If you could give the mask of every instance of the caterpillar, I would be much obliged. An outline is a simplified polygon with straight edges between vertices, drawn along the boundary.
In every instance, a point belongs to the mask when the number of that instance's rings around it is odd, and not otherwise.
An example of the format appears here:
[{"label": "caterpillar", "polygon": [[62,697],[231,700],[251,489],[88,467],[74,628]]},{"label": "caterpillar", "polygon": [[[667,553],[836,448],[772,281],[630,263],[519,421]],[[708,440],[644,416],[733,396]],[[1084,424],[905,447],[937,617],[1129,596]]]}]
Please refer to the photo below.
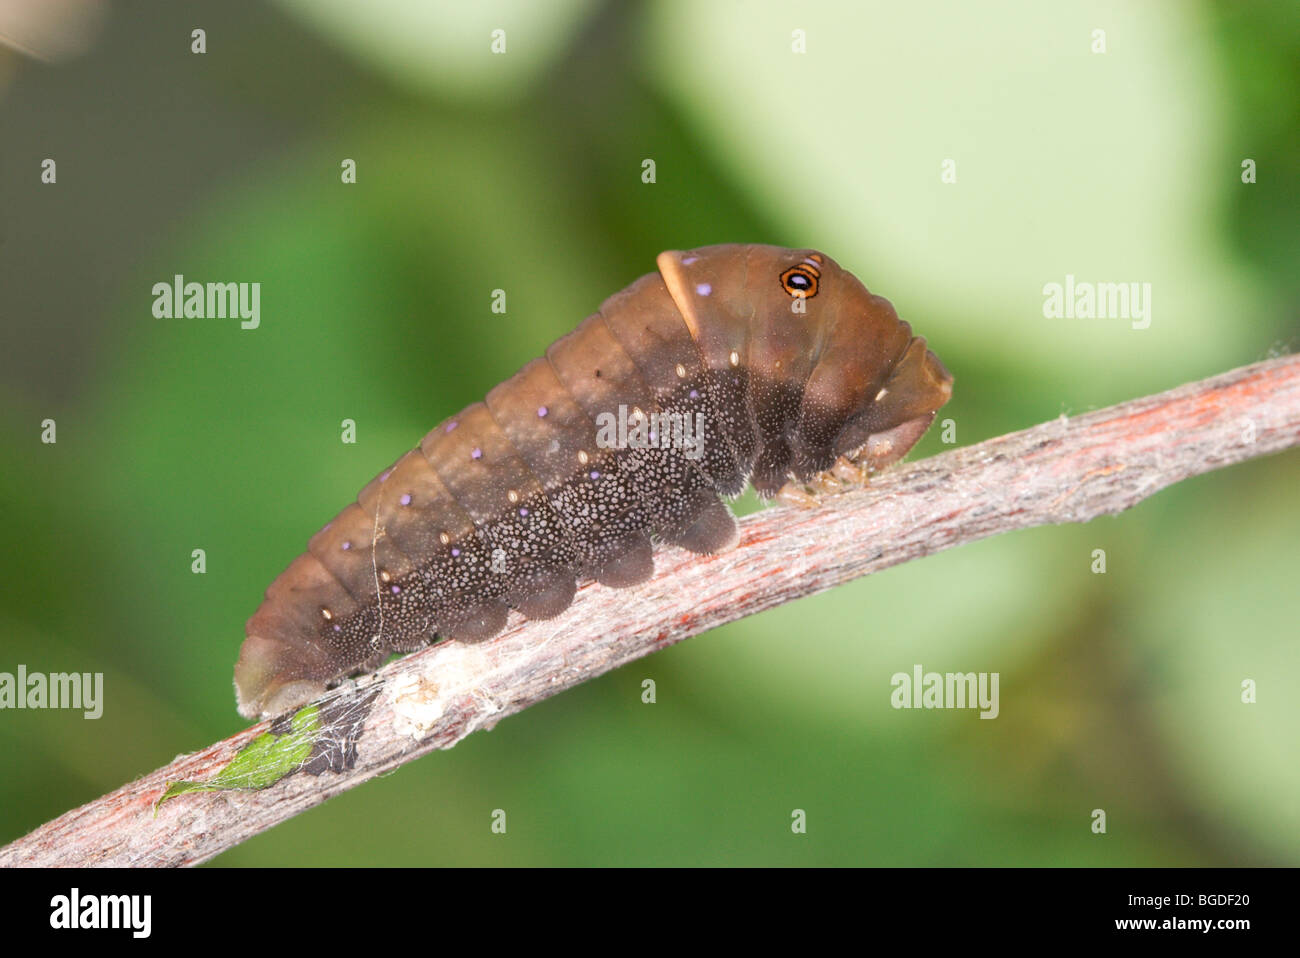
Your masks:
[{"label": "caterpillar", "polygon": [[832,473],[879,470],[907,454],[951,395],[953,377],[888,302],[818,250],[729,244],[659,254],[656,269],[607,299],[594,314],[478,402],[445,421],[362,489],[357,499],[309,540],[308,548],[272,583],[248,625],[234,674],[239,713],[249,718],[273,716],[309,701],[347,676],[375,669],[392,653],[412,651],[437,639],[483,641],[502,631],[511,607],[529,618],[553,618],[571,604],[579,578],[622,589],[652,576],[654,544],[664,543],[700,553],[722,552],[737,538],[735,519],[725,503],[750,484],[766,499]]}]

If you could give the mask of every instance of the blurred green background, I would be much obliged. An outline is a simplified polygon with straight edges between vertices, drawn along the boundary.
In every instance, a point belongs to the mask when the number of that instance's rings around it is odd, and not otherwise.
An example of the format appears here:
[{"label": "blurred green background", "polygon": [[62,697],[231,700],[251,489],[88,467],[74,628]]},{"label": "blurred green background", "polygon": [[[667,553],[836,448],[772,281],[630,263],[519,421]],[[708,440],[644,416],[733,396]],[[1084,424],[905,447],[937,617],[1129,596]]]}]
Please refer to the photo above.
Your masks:
[{"label": "blurred green background", "polygon": [[[40,36],[80,38],[82,53],[43,64],[0,47],[0,350],[5,528],[0,670],[105,672],[105,713],[0,712],[0,843],[240,727],[230,681],[246,617],[307,538],[434,423],[484,394],[671,249],[738,240],[823,248],[897,306],[957,376],[951,416],[960,445],[1155,391],[1295,349],[1300,299],[1300,24],[1292,4],[735,2],[282,2],[45,4]],[[1117,518],[1017,533],[959,548],[717,630],[601,678],[331,801],[217,858],[216,865],[610,864],[1173,865],[1300,864],[1300,574],[1297,452],[1186,481]],[[938,671],[1000,671],[1001,715],[891,709],[889,677],[918,663]],[[198,281],[261,282],[261,328],[243,332],[233,320],[154,319],[151,287],[179,273]],[[1152,283],[1152,322],[1044,319],[1042,286],[1065,278]],[[38,441],[44,418],[57,419],[57,445]],[[358,443],[339,442],[341,419],[358,422]],[[507,810],[508,834],[491,834],[492,809]],[[57,185],[39,182],[44,158],[57,160]],[[207,550],[207,574],[190,573],[192,549]],[[508,313],[490,312],[492,289],[508,291]],[[807,810],[808,834],[790,833],[794,808]],[[643,679],[657,681],[658,704],[641,704]],[[1258,183],[1241,183],[1242,159],[1257,161]],[[1091,833],[1092,809],[1107,811],[1107,834]],[[1240,703],[1244,679],[1258,682],[1258,703]],[[206,30],[207,53],[191,54],[192,29]],[[357,161],[357,184],[340,183],[345,158]],[[1108,573],[1091,573],[1093,549],[1106,550]],[[956,160],[957,183],[940,182],[943,160]],[[912,457],[943,450],[935,430]]]}]

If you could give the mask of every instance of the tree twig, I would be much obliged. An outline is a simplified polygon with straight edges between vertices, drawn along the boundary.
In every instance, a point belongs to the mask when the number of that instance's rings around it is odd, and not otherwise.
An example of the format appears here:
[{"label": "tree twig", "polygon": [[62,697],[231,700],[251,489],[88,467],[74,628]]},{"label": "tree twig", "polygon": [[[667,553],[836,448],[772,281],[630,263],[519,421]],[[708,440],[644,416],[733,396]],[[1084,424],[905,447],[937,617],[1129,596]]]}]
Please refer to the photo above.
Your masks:
[{"label": "tree twig", "polygon": [[262,790],[187,792],[158,805],[169,782],[231,780],[231,759],[259,735],[288,733],[288,719],[258,724],[60,817],[0,850],[0,865],[186,865],[199,863],[310,807],[435,749],[450,748],[466,736],[572,686],[714,627],[888,567],[1005,531],[1050,523],[1081,522],[1122,511],[1175,481],[1300,444],[1300,357],[1282,357],[1078,417],[1060,419],[889,470],[864,489],[829,497],[818,509],[770,509],[742,520],[739,544],[723,556],[701,557],[670,549],[659,554],[657,575],[643,586],[618,593],[587,584],[566,613],[551,621],[527,622],[514,615],[506,632],[481,646],[447,642],[391,663],[372,677],[342,685],[319,702],[309,756],[296,752],[292,771]]}]

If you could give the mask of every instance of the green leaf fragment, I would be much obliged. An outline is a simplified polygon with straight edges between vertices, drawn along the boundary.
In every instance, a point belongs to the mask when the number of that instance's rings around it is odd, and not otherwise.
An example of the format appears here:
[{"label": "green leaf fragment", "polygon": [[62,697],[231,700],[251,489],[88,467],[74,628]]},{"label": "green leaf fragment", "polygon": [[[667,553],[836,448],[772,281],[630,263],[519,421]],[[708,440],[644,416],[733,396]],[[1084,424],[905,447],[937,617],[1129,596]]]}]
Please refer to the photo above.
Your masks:
[{"label": "green leaf fragment", "polygon": [[319,709],[312,704],[293,714],[288,732],[278,733],[268,731],[258,736],[242,748],[225,768],[208,782],[179,781],[168,784],[154,809],[170,798],[192,792],[226,790],[255,790],[267,788],[302,766],[310,755],[320,729]]}]

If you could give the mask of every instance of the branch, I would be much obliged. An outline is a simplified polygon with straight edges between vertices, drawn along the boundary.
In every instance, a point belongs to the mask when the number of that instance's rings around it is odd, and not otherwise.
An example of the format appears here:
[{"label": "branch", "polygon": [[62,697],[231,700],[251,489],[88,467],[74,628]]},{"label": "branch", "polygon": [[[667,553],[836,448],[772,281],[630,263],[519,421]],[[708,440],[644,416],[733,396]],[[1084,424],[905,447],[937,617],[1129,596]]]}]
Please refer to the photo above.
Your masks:
[{"label": "branch", "polygon": [[[1300,355],[1272,360],[1071,419],[1060,419],[887,471],[862,489],[828,497],[814,510],[776,508],[743,518],[738,546],[723,555],[703,557],[668,548],[658,555],[656,575],[644,585],[618,594],[588,583],[567,612],[551,621],[525,621],[514,613],[505,634],[483,644],[443,643],[389,664],[373,676],[346,683],[294,718],[258,724],[60,817],[0,850],[0,865],[104,865],[169,866],[197,864],[343,791],[436,749],[447,749],[469,735],[552,695],[701,632],[872,572],[1005,531],[1119,513],[1173,482],[1300,444]],[[256,790],[187,792],[158,804],[169,784],[181,781],[261,786]],[[237,753],[260,735],[259,743],[232,766]]]}]

